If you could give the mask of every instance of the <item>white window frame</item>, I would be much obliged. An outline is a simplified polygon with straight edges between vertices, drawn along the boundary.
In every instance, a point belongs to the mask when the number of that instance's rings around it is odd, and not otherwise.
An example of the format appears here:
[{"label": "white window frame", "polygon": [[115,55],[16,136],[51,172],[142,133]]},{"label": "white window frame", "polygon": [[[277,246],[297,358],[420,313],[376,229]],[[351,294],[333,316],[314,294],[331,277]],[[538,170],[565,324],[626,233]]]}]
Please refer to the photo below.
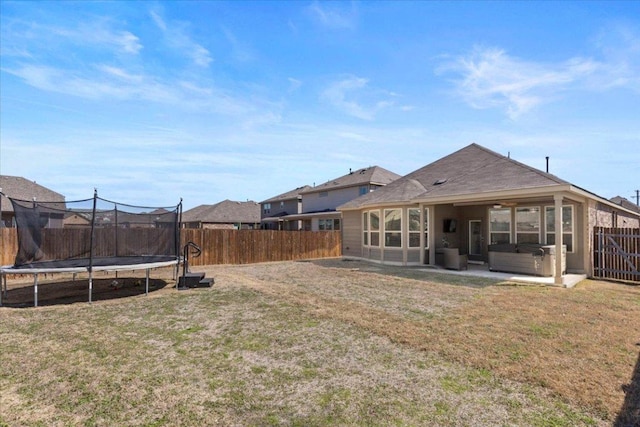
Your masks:
[{"label": "white window frame", "polygon": [[429,231],[430,233],[429,224],[429,208],[424,206],[423,210],[423,214],[424,234],[424,247],[425,249],[429,249]]},{"label": "white window frame", "polygon": [[[524,242],[527,243],[540,244],[541,240],[542,223],[541,218],[541,214],[542,210],[540,206],[520,206],[515,208],[515,233],[516,243],[521,243],[519,236],[522,235],[533,235],[537,236],[537,242]],[[537,231],[524,231],[519,229],[519,212],[524,212],[524,210],[529,210],[532,209],[537,209]]]},{"label": "white window frame", "polygon": [[[571,229],[569,232],[565,232],[563,226],[563,244],[567,246],[567,253],[574,253],[576,244],[575,239],[575,212],[574,205],[569,204],[561,206],[563,210],[566,208],[570,209],[571,213],[571,223],[570,221]],[[549,225],[547,219],[547,211],[553,211],[554,213],[553,217],[555,222],[555,208],[554,204],[549,206],[544,206],[544,238],[545,244],[550,245],[555,244],[549,242],[549,236],[553,235],[555,239],[555,228],[553,231],[549,231]],[[567,245],[566,242],[565,235],[571,235],[571,246]],[[564,211],[562,217],[564,220]]]},{"label": "white window frame", "polygon": [[[408,246],[410,248],[420,248],[421,222],[420,207],[415,208],[408,208],[407,212]],[[414,224],[411,219],[412,217],[412,211],[416,211],[413,214],[415,218],[417,212],[417,220]],[[415,243],[417,238],[417,244],[412,245],[412,236]],[[417,225],[417,229],[412,229],[412,225]]]},{"label": "white window frame", "polygon": [[[370,238],[370,247],[380,247],[380,235],[381,231],[380,216],[380,210],[374,210],[369,212],[369,216]],[[377,227],[374,229],[373,224],[371,218],[372,213],[377,215]],[[376,236],[377,244],[373,244],[374,238],[373,240],[374,235]]]},{"label": "white window frame", "polygon": [[[490,208],[489,211],[489,233],[490,243],[492,244],[494,243],[493,236],[495,234],[502,234],[500,235],[508,234],[509,237],[508,242],[511,243],[512,241],[512,230],[513,226],[512,209],[510,208]],[[494,211],[507,211],[509,214],[509,231],[496,231],[492,230],[493,222],[491,216]]]},{"label": "white window frame", "polygon": [[[403,238],[402,234],[403,224],[403,208],[392,208],[390,209],[384,209],[383,214],[384,236],[384,248],[403,248]],[[389,229],[387,222],[387,215],[393,212],[397,212],[399,217],[396,219],[399,219],[399,229]],[[395,245],[389,244],[392,237],[394,237],[393,241],[396,241],[395,237],[399,237],[399,244]],[[393,217],[393,221],[397,220]]]},{"label": "white window frame", "polygon": [[366,211],[362,213],[362,228],[363,232],[362,243],[363,246],[369,246],[369,213],[370,212]]}]

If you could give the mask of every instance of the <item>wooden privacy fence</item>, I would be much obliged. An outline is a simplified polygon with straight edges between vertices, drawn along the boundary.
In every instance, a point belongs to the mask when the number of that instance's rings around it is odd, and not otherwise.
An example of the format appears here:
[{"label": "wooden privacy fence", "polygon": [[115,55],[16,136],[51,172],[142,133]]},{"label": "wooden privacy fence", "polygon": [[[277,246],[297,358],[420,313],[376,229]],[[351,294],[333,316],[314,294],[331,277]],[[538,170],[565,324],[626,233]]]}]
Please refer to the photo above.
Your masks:
[{"label": "wooden privacy fence", "polygon": [[182,229],[181,234],[182,245],[190,241],[201,247],[202,251],[201,256],[197,258],[190,258],[190,265],[238,264],[334,257],[341,256],[341,235],[339,231],[286,231],[264,230],[221,230],[199,229]]},{"label": "wooden privacy fence", "polygon": [[619,280],[640,282],[640,229],[594,227],[594,276],[599,278]]},{"label": "wooden privacy fence", "polygon": [[[197,258],[190,258],[190,265],[238,264],[334,257],[341,256],[341,235],[339,231],[323,231],[317,232],[303,231],[244,230],[182,229],[180,251],[189,240],[201,247],[203,253]],[[88,256],[86,249],[89,237],[85,230],[63,229],[48,229],[42,242],[49,252],[63,255]],[[117,245],[122,256],[137,253],[135,245],[138,245],[139,253],[146,253],[152,244],[149,239],[168,238],[160,229],[126,229]],[[0,265],[13,265],[18,246],[16,228],[2,228],[0,232],[1,245],[0,252]],[[108,256],[101,248],[94,248],[96,256]]]}]

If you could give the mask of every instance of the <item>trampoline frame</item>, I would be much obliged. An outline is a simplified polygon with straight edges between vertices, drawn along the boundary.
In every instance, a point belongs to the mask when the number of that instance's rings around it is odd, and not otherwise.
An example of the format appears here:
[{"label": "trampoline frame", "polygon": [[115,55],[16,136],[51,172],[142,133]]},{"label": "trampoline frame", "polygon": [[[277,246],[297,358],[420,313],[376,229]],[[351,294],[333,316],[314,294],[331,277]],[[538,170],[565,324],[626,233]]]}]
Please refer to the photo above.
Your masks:
[{"label": "trampoline frame", "polygon": [[88,302],[92,304],[93,284],[93,272],[101,271],[106,272],[130,270],[146,270],[145,281],[145,295],[149,294],[149,278],[151,269],[165,267],[175,265],[174,274],[174,280],[176,280],[180,258],[176,258],[170,260],[145,263],[95,266],[64,267],[52,268],[16,268],[11,265],[0,267],[0,308],[3,304],[3,295],[6,300],[8,294],[7,275],[12,274],[29,274],[33,275],[34,299],[34,307],[38,307],[38,275],[50,273],[72,273],[75,281],[76,274],[86,272],[89,274],[88,283]]},{"label": "trampoline frame", "polygon": [[[126,257],[111,256],[103,257],[94,257],[94,249],[93,245],[95,224],[96,208],[98,198],[97,189],[94,189],[89,251],[89,258],[66,260],[67,267],[64,260],[53,260],[20,265],[10,265],[0,266],[0,308],[2,304],[2,298],[8,296],[7,274],[32,274],[34,278],[34,307],[38,307],[38,275],[49,273],[72,273],[75,280],[77,274],[87,272],[89,276],[88,281],[88,302],[92,303],[93,283],[93,273],[97,271],[104,272],[130,270],[146,270],[145,295],[149,293],[149,274],[151,269],[175,265],[173,280],[177,280],[179,265],[182,259],[179,254],[180,236],[182,213],[182,198],[176,208],[177,216],[175,226],[175,254],[167,255],[137,255]],[[117,205],[135,207],[133,206],[102,199],[101,200]],[[134,259],[141,262],[127,262]],[[36,204],[35,197],[33,203]],[[121,261],[125,257],[125,262]]]}]

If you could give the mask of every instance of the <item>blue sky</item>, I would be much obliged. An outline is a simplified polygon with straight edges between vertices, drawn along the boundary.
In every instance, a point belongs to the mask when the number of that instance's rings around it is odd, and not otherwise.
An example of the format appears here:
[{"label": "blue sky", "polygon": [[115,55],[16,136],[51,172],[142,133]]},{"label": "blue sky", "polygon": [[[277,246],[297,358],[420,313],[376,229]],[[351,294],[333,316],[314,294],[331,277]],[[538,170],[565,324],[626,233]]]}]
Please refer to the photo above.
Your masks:
[{"label": "blue sky", "polygon": [[623,196],[630,199],[640,187],[640,2],[220,2],[216,1],[124,2],[0,1],[0,173],[26,177],[65,195],[68,200],[90,197],[95,187],[102,197],[144,206],[166,206],[182,198],[186,209],[227,199],[261,201],[304,184],[317,185],[362,167],[377,165],[404,175],[473,142],[542,170],[549,155],[551,173],[603,197]]}]

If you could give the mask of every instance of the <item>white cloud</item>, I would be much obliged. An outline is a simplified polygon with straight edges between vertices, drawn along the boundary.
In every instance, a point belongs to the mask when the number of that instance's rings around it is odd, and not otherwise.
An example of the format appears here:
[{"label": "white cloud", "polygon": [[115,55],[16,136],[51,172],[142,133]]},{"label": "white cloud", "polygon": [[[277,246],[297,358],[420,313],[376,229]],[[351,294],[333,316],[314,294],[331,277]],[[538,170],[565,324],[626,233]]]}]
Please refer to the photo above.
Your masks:
[{"label": "white cloud", "polygon": [[288,78],[289,85],[288,92],[291,93],[297,91],[302,85],[302,81],[299,80],[291,77]]},{"label": "white cloud", "polygon": [[354,29],[356,26],[356,21],[357,15],[353,2],[350,10],[346,10],[343,5],[346,3],[336,2],[322,2],[314,1],[308,8],[308,10],[315,20],[327,28],[336,29]]},{"label": "white cloud", "polygon": [[395,104],[389,99],[393,96],[388,92],[377,89],[372,89],[368,87],[368,79],[352,76],[332,83],[321,93],[321,98],[339,110],[351,116],[366,120],[373,120],[378,112]]},{"label": "white cloud", "polygon": [[149,11],[152,19],[158,28],[163,32],[166,43],[175,51],[187,57],[195,64],[206,69],[213,60],[209,51],[204,47],[191,39],[187,32],[187,25],[179,22],[173,22],[167,23],[160,14],[154,11]]},{"label": "white cloud", "polygon": [[69,44],[79,47],[89,47],[94,50],[107,50],[117,54],[137,55],[143,48],[141,41],[136,35],[128,31],[114,28],[115,24],[109,19],[95,18],[87,22],[71,23],[65,27],[58,25],[51,25],[35,22],[12,19],[1,26],[3,42],[2,51],[3,55],[19,56],[27,58],[33,58],[33,50],[46,50],[48,54],[54,53],[60,50],[64,54],[68,54]]},{"label": "white cloud", "polygon": [[602,56],[602,72],[594,77],[591,82],[594,89],[607,89],[619,87],[625,87],[640,93],[640,30],[626,24],[619,24],[605,27],[595,38],[595,46]]},{"label": "white cloud", "polygon": [[477,109],[496,108],[504,109],[509,117],[514,119],[543,103],[548,102],[556,96],[559,91],[567,88],[572,84],[597,71],[600,65],[591,59],[574,58],[562,63],[554,64],[541,64],[510,56],[501,49],[489,48],[476,48],[469,56],[457,58],[454,62],[444,65],[438,72],[451,71],[460,75],[460,79],[455,81],[457,92],[468,104]]},{"label": "white cloud", "polygon": [[239,41],[236,35],[226,27],[222,27],[222,31],[225,37],[230,44],[232,49],[231,53],[233,58],[237,61],[242,62],[249,62],[255,59],[256,55],[246,44]]}]

